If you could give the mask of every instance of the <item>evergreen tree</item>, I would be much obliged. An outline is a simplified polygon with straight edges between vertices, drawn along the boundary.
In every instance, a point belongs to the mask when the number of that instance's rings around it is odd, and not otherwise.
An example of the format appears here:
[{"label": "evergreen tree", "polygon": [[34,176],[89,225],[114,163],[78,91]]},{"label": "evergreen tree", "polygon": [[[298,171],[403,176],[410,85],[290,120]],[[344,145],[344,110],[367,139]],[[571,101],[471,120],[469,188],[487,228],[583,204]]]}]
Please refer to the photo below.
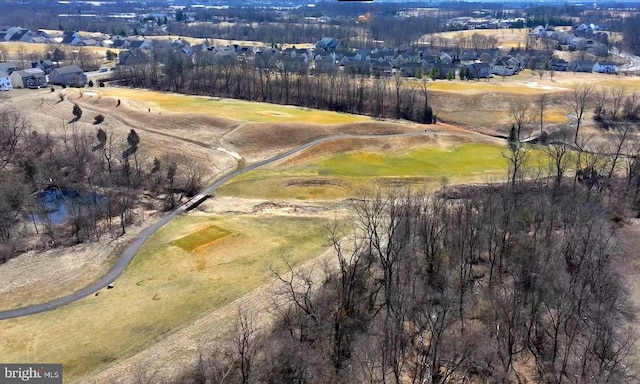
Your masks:
[{"label": "evergreen tree", "polygon": [[516,128],[514,124],[512,124],[508,139],[508,145],[511,150],[514,151],[517,149],[518,143],[517,132]]},{"label": "evergreen tree", "polygon": [[433,80],[435,80],[439,78],[439,73],[438,68],[434,66],[431,70],[430,73],[430,78]]}]

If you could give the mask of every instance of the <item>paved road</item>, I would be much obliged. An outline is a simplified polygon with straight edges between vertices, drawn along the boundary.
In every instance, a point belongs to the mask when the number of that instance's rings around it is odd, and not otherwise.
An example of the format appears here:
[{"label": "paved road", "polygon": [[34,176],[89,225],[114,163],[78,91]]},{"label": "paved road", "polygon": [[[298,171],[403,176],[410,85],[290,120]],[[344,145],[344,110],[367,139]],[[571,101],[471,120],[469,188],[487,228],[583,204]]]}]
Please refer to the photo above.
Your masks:
[{"label": "paved road", "polygon": [[640,57],[626,52],[621,52],[617,50],[611,49],[611,53],[629,61],[627,65],[622,66],[619,70],[621,72],[635,72],[640,71]]},{"label": "paved road", "polygon": [[[0,312],[0,320],[25,316],[53,310],[95,293],[114,281],[121,275],[147,239],[160,228],[185,210],[185,206],[181,206],[173,211],[166,214],[159,220],[141,232],[129,246],[125,249],[109,272],[104,277],[81,290],[67,296],[44,303]],[[225,183],[234,178],[244,173],[282,159],[296,153],[331,140],[349,138],[393,138],[400,137],[421,136],[430,133],[412,133],[375,135],[335,135],[318,139],[297,147],[271,158],[249,165],[242,169],[233,172],[221,178],[205,189],[201,193],[210,194]]]}]

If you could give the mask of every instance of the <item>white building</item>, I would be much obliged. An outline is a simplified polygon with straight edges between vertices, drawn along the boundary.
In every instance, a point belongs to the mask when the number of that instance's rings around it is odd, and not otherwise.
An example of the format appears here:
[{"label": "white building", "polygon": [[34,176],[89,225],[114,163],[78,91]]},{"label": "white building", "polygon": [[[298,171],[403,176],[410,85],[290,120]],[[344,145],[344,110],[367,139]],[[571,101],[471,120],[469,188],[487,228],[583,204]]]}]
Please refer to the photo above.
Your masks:
[{"label": "white building", "polygon": [[0,91],[8,91],[13,89],[9,75],[5,72],[0,72]]}]

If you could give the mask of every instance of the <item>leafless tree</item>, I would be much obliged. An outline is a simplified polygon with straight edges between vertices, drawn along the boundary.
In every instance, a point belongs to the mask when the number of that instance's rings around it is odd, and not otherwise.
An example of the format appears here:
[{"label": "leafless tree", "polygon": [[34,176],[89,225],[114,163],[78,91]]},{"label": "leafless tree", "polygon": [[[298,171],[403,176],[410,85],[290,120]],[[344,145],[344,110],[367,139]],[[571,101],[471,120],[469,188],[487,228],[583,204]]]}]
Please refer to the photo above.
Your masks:
[{"label": "leafless tree", "polygon": [[532,112],[531,105],[528,100],[518,98],[513,100],[509,103],[509,107],[508,112],[510,116],[515,124],[516,128],[516,135],[517,141],[521,141],[521,134],[523,129],[530,123],[534,120],[535,116]]},{"label": "leafless tree", "polygon": [[546,108],[550,101],[547,93],[542,93],[537,99],[535,103],[539,115],[540,129],[540,134],[542,135],[544,131],[543,129],[544,119],[544,113],[546,109]]},{"label": "leafless tree", "polygon": [[573,90],[569,99],[569,104],[576,121],[574,143],[579,147],[578,139],[580,127],[582,123],[586,109],[590,107],[593,99],[594,91],[594,85],[579,85]]},{"label": "leafless tree", "polygon": [[615,88],[611,88],[610,92],[611,98],[611,109],[610,107],[611,119],[612,121],[616,121],[622,108],[625,94],[625,89],[621,87],[617,87]]}]

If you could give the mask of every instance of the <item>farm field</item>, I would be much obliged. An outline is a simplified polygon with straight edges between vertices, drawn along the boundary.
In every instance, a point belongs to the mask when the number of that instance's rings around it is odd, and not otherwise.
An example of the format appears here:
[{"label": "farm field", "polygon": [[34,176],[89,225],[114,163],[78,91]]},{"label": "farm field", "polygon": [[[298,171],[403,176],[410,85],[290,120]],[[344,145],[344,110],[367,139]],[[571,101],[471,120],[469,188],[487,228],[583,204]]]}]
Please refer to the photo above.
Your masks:
[{"label": "farm field", "polygon": [[65,383],[75,383],[82,377],[140,351],[171,333],[190,324],[205,313],[218,309],[272,279],[269,265],[280,266],[284,256],[294,265],[317,256],[325,244],[326,232],[322,229],[327,219],[310,217],[235,217],[190,215],[177,218],[153,235],[123,275],[115,283],[113,290],[102,290],[98,296],[91,296],[52,312],[3,321],[0,354],[5,362],[42,361],[58,361],[64,364]]}]

